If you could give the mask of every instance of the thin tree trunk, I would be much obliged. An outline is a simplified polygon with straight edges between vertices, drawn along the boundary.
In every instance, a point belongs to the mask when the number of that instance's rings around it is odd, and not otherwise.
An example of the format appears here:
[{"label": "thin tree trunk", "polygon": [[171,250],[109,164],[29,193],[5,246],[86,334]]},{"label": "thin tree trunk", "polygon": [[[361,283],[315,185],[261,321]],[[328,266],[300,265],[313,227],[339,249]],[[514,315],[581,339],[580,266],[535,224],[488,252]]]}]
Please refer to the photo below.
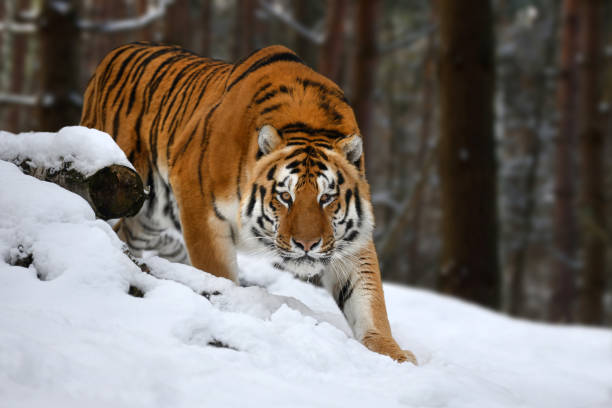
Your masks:
[{"label": "thin tree trunk", "polygon": [[[295,36],[295,50],[302,60],[312,67],[316,67],[317,60],[318,46],[312,42],[309,38],[296,31],[294,34]],[[295,2],[295,17],[297,21],[304,26],[310,28],[314,26],[318,17],[315,6],[315,2],[302,0]],[[338,2],[343,2],[347,0],[341,0]]]},{"label": "thin tree trunk", "polygon": [[514,316],[521,316],[523,312],[524,298],[524,286],[526,266],[528,261],[527,257],[533,228],[533,220],[536,209],[538,177],[543,147],[540,133],[545,114],[545,105],[550,92],[546,72],[550,65],[554,63],[554,59],[556,48],[556,33],[558,25],[556,16],[551,16],[549,37],[545,44],[543,66],[535,77],[531,79],[536,85],[534,99],[535,110],[533,114],[534,120],[533,126],[527,130],[529,143],[528,152],[530,156],[530,162],[525,179],[525,205],[519,216],[520,229],[518,233],[519,245],[512,255],[511,269],[509,285],[508,313]]},{"label": "thin tree trunk", "polygon": [[358,4],[356,23],[357,36],[356,41],[356,58],[354,63],[353,84],[353,106],[358,124],[364,141],[366,169],[372,169],[371,163],[375,158],[372,153],[373,139],[368,137],[372,129],[373,100],[376,71],[378,63],[378,52],[376,40],[376,27],[381,5],[381,0],[360,0]]},{"label": "thin tree trunk", "polygon": [[583,323],[598,324],[603,323],[603,298],[606,282],[605,263],[606,245],[605,228],[606,224],[604,194],[604,143],[602,122],[598,108],[600,96],[601,61],[600,36],[601,1],[597,0],[580,2],[580,32],[579,41],[582,58],[578,67],[579,87],[577,96],[578,110],[578,135],[580,144],[582,181],[581,188],[582,235],[584,240],[584,262],[581,274],[581,284],[579,298],[578,320]]},{"label": "thin tree trunk", "polygon": [[[24,76],[27,47],[30,35],[23,33],[13,36],[12,68],[13,68],[11,83],[11,92],[15,94],[24,94]],[[20,126],[20,117],[24,109],[23,107],[15,106],[10,109],[6,122],[8,130],[13,132],[17,132],[21,131]],[[16,14],[29,7],[29,1],[25,0],[18,0],[17,3]]]},{"label": "thin tree trunk", "polygon": [[440,61],[439,72],[441,121],[439,151],[439,170],[441,185],[443,250],[442,255],[442,271],[438,278],[438,289],[442,292],[452,294],[497,309],[500,302],[500,281],[498,261],[498,236],[495,157],[493,127],[493,100],[495,73],[494,54],[493,19],[490,0],[443,0],[438,3],[440,14]]},{"label": "thin tree trunk", "polygon": [[562,7],[562,26],[561,43],[560,78],[558,89],[557,100],[561,117],[555,151],[555,202],[553,218],[553,251],[551,281],[552,292],[549,307],[549,317],[552,322],[568,322],[573,320],[572,307],[575,295],[575,281],[577,241],[576,237],[577,233],[575,209],[575,192],[574,179],[576,172],[576,167],[574,161],[574,153],[576,146],[576,122],[575,118],[577,81],[575,63],[576,58],[578,21],[577,10],[578,0],[564,0]]},{"label": "thin tree trunk", "polygon": [[[423,65],[423,77],[421,109],[421,124],[419,138],[419,143],[416,168],[420,170],[421,177],[425,176],[422,171],[429,148],[431,133],[432,118],[434,109],[433,104],[434,93],[435,55],[435,33],[430,33],[427,41],[427,45]],[[424,188],[416,198],[410,224],[411,237],[407,250],[408,272],[412,284],[414,278],[419,275],[419,255],[421,224],[422,211],[425,198],[425,190]]]},{"label": "thin tree trunk", "polygon": [[333,1],[329,0],[327,4],[327,35],[320,54],[319,63],[319,72],[331,79],[335,82],[339,84],[343,51],[344,35],[344,22],[348,6],[348,0],[337,0]]},{"label": "thin tree trunk", "polygon": [[190,16],[190,1],[186,0],[173,1],[167,8],[164,19],[165,25],[164,42],[180,46],[189,49],[193,49],[193,29]]},{"label": "thin tree trunk", "polygon": [[201,40],[199,52],[205,56],[211,56],[211,51],[212,35],[213,31],[212,28],[213,0],[201,0],[201,10],[200,21],[202,25],[201,30]]},{"label": "thin tree trunk", "polygon": [[41,130],[48,131],[56,131],[64,126],[79,123],[80,109],[76,95],[80,95],[78,80],[78,69],[79,65],[78,56],[79,31],[76,22],[76,8],[73,0],[56,0],[43,2],[42,17],[43,23],[40,28],[41,72],[41,84],[43,96],[39,110],[39,125]]},{"label": "thin tree trunk", "polygon": [[256,41],[255,40],[255,12],[256,0],[238,0],[236,12],[235,27],[234,59],[237,60],[245,56],[249,53],[254,50]]}]

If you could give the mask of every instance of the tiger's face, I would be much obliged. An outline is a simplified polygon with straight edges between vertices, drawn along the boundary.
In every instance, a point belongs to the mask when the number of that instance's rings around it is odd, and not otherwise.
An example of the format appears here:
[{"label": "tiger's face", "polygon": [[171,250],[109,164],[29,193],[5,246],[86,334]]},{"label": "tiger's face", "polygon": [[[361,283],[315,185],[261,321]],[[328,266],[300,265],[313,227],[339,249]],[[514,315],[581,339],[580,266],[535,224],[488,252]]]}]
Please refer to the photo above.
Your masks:
[{"label": "tiger's face", "polygon": [[370,237],[373,226],[373,217],[370,203],[363,195],[365,191],[358,171],[354,164],[361,157],[361,137],[355,135],[344,141],[343,147],[333,147],[331,143],[323,141],[306,142],[298,136],[282,141],[272,126],[264,126],[260,132],[259,145],[264,157],[260,158],[250,193],[241,203],[241,228],[243,240],[253,252],[264,252],[273,257],[276,266],[290,271],[301,277],[311,277],[323,271],[327,265],[341,258],[353,256]]}]

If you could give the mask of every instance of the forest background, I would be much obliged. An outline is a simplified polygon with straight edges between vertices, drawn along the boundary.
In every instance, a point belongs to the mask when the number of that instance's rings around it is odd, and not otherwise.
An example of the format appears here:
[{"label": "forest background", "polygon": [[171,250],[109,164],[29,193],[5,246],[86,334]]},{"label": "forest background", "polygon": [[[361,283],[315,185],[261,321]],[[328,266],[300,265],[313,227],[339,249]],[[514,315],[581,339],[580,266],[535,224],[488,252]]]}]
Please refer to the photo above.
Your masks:
[{"label": "forest background", "polygon": [[377,223],[375,237],[384,279],[450,294],[517,316],[554,322],[612,325],[612,201],[612,2],[598,0],[162,0],[5,0],[0,3],[0,129],[13,132],[52,131],[79,122],[83,90],[100,59],[114,47],[132,41],[151,41],[177,44],[206,56],[235,61],[257,48],[278,43],[294,49],[308,65],[334,80],[344,89],[355,111],[365,141],[367,177],[371,185]]}]

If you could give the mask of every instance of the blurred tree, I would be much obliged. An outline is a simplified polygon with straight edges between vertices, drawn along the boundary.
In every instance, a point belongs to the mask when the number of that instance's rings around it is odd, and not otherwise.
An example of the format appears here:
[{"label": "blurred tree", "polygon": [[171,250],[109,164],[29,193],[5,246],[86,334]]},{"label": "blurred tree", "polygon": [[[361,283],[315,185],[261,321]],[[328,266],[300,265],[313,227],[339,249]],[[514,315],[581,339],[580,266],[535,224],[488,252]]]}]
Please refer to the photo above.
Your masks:
[{"label": "blurred tree", "polygon": [[65,126],[78,123],[80,115],[79,97],[80,93],[78,81],[79,65],[78,54],[80,33],[77,24],[77,14],[74,0],[56,0],[43,2],[39,35],[41,58],[41,81],[42,96],[39,108],[39,129],[46,131],[56,131]]},{"label": "blurred tree", "polygon": [[[22,33],[13,36],[12,57],[12,65],[11,86],[10,91],[15,94],[23,93],[25,80],[25,71],[26,53],[28,49],[29,34]],[[17,131],[20,127],[20,118],[22,110],[18,106],[14,106],[9,111],[7,119],[7,130]],[[16,0],[16,16],[30,6],[30,0]]]},{"label": "blurred tree", "polygon": [[165,17],[164,42],[170,44],[176,44],[193,51],[195,43],[195,38],[193,34],[194,28],[191,19],[192,11],[190,5],[190,0],[175,0],[167,6]]},{"label": "blurred tree", "polygon": [[525,17],[525,23],[508,3],[500,18],[503,23],[499,41],[502,52],[498,52],[498,88],[503,104],[503,114],[497,119],[504,131],[500,146],[500,154],[503,159],[500,174],[501,241],[504,271],[507,281],[506,311],[515,316],[524,316],[527,311],[526,304],[529,299],[524,290],[533,286],[537,273],[531,272],[537,267],[537,263],[529,264],[535,259],[531,255],[535,248],[549,244],[542,231],[548,228],[549,222],[538,211],[550,212],[543,207],[542,190],[546,188],[546,177],[542,180],[542,169],[545,165],[551,143],[548,143],[548,131],[552,126],[554,110],[553,100],[556,76],[552,75],[557,47],[558,7],[556,0],[543,0],[540,4],[548,13],[535,13]]},{"label": "blurred tree", "polygon": [[235,33],[233,55],[234,60],[237,60],[246,56],[255,49],[255,16],[256,0],[237,0],[237,5],[235,19]]},{"label": "blurred tree", "polygon": [[603,323],[603,298],[606,280],[605,270],[606,236],[606,225],[604,199],[604,142],[602,125],[603,121],[599,109],[601,77],[601,61],[600,22],[602,9],[600,0],[590,0],[579,3],[579,44],[581,57],[578,66],[578,81],[577,102],[578,112],[577,129],[581,154],[581,233],[583,240],[584,254],[579,291],[578,320],[583,323],[598,324]]},{"label": "blurred tree", "polygon": [[364,143],[366,170],[373,167],[367,163],[375,159],[371,146],[374,139],[367,136],[372,129],[371,119],[374,107],[372,101],[374,94],[376,69],[378,64],[377,31],[377,23],[381,4],[381,0],[359,0],[357,8],[356,23],[356,56],[353,64],[352,103],[358,124],[360,128]]},{"label": "blurred tree", "polygon": [[576,89],[577,85],[576,68],[576,59],[578,22],[577,7],[580,0],[564,0],[562,7],[560,57],[560,72],[557,97],[560,120],[555,149],[555,197],[552,258],[551,288],[552,292],[549,307],[549,317],[552,322],[568,322],[573,320],[572,307],[575,294],[575,279],[577,267],[576,255],[577,245],[577,233],[575,209],[575,190],[574,181],[576,170],[574,155],[576,148]]},{"label": "blurred tree", "polygon": [[[316,24],[320,14],[318,11],[317,2],[310,0],[299,0],[294,1],[295,15],[297,22],[306,27],[312,27]],[[295,36],[295,52],[299,55],[302,60],[312,67],[317,66],[317,55],[318,47],[308,37],[303,35],[296,30],[294,34]],[[328,1],[328,4],[335,3],[342,3],[347,1],[345,0],[340,0],[338,1]]]},{"label": "blurred tree", "polygon": [[500,276],[498,270],[498,236],[496,186],[496,168],[494,152],[493,121],[493,99],[495,78],[493,22],[490,0],[471,0],[467,1],[443,0],[438,3],[440,18],[440,54],[439,67],[441,123],[439,149],[439,173],[441,181],[442,203],[442,233],[443,237],[442,270],[438,279],[438,290],[494,308],[500,307]]},{"label": "blurred tree", "polygon": [[344,23],[348,6],[348,0],[328,0],[327,5],[326,37],[322,48],[319,60],[319,72],[331,79],[338,84],[340,84],[340,80],[341,66],[343,58],[344,34]]},{"label": "blurred tree", "polygon": [[200,19],[201,25],[201,39],[199,49],[199,53],[204,56],[211,56],[211,46],[213,30],[212,29],[213,0],[202,0],[200,5],[201,9]]}]

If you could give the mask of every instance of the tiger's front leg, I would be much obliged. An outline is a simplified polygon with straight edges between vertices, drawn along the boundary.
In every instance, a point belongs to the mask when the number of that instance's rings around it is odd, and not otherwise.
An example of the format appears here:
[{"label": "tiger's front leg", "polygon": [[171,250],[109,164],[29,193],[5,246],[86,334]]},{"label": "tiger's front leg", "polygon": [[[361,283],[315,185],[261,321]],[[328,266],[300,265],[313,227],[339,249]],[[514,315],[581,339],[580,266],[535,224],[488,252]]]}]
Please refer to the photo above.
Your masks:
[{"label": "tiger's front leg", "polygon": [[211,194],[202,195],[194,181],[184,182],[173,173],[170,179],[178,205],[183,235],[191,263],[195,267],[218,277],[222,277],[237,282],[238,270],[235,243],[235,233],[230,223],[215,210],[214,203],[211,199]]},{"label": "tiger's front leg", "polygon": [[331,292],[351,327],[355,337],[371,350],[388,356],[399,362],[409,361],[417,365],[416,357],[410,351],[402,350],[392,336],[386,310],[378,261],[373,242],[370,241],[358,254],[357,260],[340,261],[332,266],[330,272],[323,279],[324,285]]}]

